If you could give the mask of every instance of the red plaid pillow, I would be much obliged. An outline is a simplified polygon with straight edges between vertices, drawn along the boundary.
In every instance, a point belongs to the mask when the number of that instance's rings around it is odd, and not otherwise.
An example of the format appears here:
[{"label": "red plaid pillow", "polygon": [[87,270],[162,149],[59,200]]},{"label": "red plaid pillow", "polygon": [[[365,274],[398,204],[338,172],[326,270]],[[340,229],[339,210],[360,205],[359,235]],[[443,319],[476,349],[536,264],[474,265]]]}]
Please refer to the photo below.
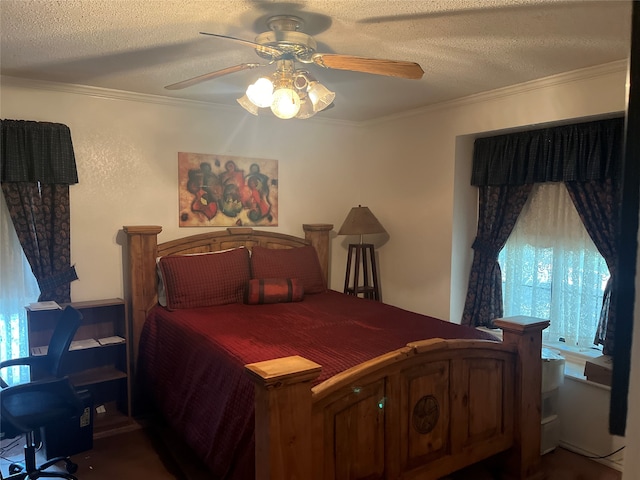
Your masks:
[{"label": "red plaid pillow", "polygon": [[280,279],[274,278],[272,279],[251,279],[248,284],[245,290],[245,303],[253,305],[258,304],[281,303],[298,302],[303,300],[304,292],[304,288],[301,281],[297,279]]},{"label": "red plaid pillow", "polygon": [[257,279],[288,278],[298,279],[302,282],[305,294],[322,293],[327,289],[315,248],[310,246],[286,249],[271,249],[254,245],[251,256],[251,266],[252,278]]},{"label": "red plaid pillow", "polygon": [[250,277],[249,251],[245,248],[238,248],[231,251],[208,255],[178,255],[162,257],[159,262],[163,277],[166,292],[167,308],[172,309],[181,309],[202,307],[241,302],[244,289]]}]

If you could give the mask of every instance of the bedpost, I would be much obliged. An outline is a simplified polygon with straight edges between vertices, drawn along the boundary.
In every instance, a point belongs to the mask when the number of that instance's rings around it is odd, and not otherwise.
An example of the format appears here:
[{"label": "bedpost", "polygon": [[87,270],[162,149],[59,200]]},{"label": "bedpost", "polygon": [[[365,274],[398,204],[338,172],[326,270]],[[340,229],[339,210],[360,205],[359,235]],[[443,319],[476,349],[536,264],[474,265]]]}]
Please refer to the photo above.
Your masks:
[{"label": "bedpost", "polygon": [[159,226],[124,226],[123,229],[127,236],[127,245],[129,266],[127,270],[128,276],[125,280],[125,299],[128,305],[130,326],[130,351],[132,355],[131,362],[132,371],[136,372],[140,336],[148,311],[157,300],[156,293],[156,268],[155,261],[157,249],[157,236],[163,229]]},{"label": "bedpost", "polygon": [[515,388],[516,406],[514,446],[507,461],[507,478],[524,479],[536,479],[543,478],[541,467],[541,409],[542,363],[541,355],[542,341],[542,331],[549,326],[549,321],[531,317],[520,316],[494,320],[494,324],[503,330],[503,343],[515,346],[518,354]]},{"label": "bedpost", "polygon": [[312,437],[311,433],[312,401],[311,383],[320,374],[321,366],[316,363],[299,356],[293,356],[245,365],[246,371],[255,383],[255,406],[256,480],[305,479],[313,478],[312,461]]},{"label": "bedpost", "polygon": [[303,224],[303,229],[305,233],[305,239],[310,242],[312,246],[316,249],[322,270],[326,285],[329,285],[329,233],[333,228],[333,224]]}]

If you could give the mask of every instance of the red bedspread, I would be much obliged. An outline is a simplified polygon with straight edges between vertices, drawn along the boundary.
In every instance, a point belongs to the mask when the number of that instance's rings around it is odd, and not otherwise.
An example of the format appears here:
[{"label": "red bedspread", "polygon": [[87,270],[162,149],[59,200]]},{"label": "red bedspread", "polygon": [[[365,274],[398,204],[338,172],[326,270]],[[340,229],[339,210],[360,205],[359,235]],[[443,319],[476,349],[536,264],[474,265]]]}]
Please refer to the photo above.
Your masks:
[{"label": "red bedspread", "polygon": [[473,338],[494,339],[489,334],[379,303],[331,291],[326,293],[306,296],[302,302],[265,305],[250,305],[236,304],[171,312],[161,307],[156,307],[147,319],[141,337],[139,363],[141,375],[157,407],[170,424],[208,466],[216,478],[254,479],[254,395],[253,384],[244,371],[244,364],[293,355],[300,355],[322,365],[322,372],[317,383],[364,361],[404,346],[409,342],[429,338]]}]

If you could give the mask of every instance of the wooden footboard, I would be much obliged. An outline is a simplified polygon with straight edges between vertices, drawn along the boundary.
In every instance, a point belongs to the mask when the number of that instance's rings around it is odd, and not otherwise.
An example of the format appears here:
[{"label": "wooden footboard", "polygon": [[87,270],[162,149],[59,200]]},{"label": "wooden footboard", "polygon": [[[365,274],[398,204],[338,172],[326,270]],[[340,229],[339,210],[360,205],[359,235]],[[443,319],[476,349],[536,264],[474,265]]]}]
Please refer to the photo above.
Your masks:
[{"label": "wooden footboard", "polygon": [[504,332],[504,342],[435,339],[417,342],[348,370],[312,388],[311,383],[320,374],[321,366],[300,357],[290,357],[247,365],[247,371],[256,384],[256,479],[292,479],[435,479],[502,452],[507,452],[504,476],[512,478],[538,478],[540,473],[541,332],[549,322],[527,317],[497,320]]}]

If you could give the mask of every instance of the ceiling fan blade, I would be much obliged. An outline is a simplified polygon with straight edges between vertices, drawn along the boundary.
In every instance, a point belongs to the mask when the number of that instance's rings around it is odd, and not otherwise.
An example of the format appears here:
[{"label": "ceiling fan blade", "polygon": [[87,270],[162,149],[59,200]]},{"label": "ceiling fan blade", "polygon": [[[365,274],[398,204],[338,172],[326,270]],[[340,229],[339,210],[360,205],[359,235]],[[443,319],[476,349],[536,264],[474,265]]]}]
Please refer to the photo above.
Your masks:
[{"label": "ceiling fan blade", "polygon": [[244,70],[251,69],[263,66],[262,64],[245,63],[215,71],[169,85],[164,87],[165,89],[172,90],[178,90],[225,75],[237,72]]},{"label": "ceiling fan blade", "polygon": [[414,62],[376,59],[346,55],[334,54],[322,54],[318,53],[313,55],[312,59],[315,64],[328,68],[355,71],[388,76],[392,76],[410,79],[419,79],[423,77],[424,72],[420,65]]},{"label": "ceiling fan blade", "polygon": [[264,53],[275,57],[279,57],[285,53],[279,49],[265,45],[263,45],[250,41],[234,37],[211,33],[203,32],[199,32],[200,34],[205,35],[231,40],[244,45],[253,48],[262,53]]}]

